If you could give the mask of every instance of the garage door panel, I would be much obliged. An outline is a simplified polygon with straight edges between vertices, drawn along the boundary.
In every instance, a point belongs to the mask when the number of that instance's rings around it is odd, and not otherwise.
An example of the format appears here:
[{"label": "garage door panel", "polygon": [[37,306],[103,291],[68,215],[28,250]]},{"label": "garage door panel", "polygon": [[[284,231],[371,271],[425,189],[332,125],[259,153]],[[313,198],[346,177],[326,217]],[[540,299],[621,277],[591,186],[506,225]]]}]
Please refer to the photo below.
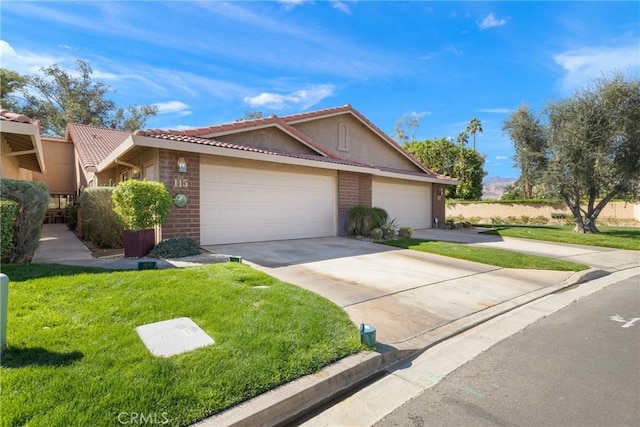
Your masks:
[{"label": "garage door panel", "polygon": [[201,167],[201,243],[206,244],[214,244],[331,236],[336,233],[336,177],[331,175],[319,175],[204,164]]},{"label": "garage door panel", "polygon": [[407,226],[417,229],[431,227],[431,187],[426,184],[415,184],[398,182],[382,181],[374,181],[372,198],[373,206],[384,208],[392,219],[396,217],[400,226]]}]

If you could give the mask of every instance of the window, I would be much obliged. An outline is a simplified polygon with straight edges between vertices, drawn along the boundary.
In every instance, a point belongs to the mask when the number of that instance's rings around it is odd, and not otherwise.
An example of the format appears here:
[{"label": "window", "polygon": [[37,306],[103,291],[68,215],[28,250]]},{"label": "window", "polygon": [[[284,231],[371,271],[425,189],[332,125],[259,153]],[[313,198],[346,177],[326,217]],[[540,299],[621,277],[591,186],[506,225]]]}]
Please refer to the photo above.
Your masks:
[{"label": "window", "polygon": [[338,124],[338,150],[343,151],[349,151],[348,138],[348,128],[346,124],[346,123],[341,122],[339,123]]},{"label": "window", "polygon": [[48,209],[66,209],[73,205],[75,199],[75,195],[71,194],[63,195],[59,194],[50,195],[51,197],[49,202]]}]

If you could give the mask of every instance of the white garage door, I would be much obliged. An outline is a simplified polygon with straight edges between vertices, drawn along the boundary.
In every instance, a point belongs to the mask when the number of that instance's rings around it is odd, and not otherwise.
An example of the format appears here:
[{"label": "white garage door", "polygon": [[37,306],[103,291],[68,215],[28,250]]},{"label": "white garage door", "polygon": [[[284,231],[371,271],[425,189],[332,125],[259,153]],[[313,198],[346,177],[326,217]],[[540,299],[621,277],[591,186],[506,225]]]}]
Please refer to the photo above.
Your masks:
[{"label": "white garage door", "polygon": [[429,184],[421,183],[383,181],[373,180],[373,193],[372,202],[374,207],[380,207],[386,210],[389,215],[390,219],[397,218],[399,226],[408,226],[416,229],[427,228],[431,228],[431,188]]},{"label": "white garage door", "polygon": [[276,170],[205,164],[201,164],[200,172],[201,198],[201,244],[217,244],[334,236],[336,232],[336,178],[334,172],[328,171],[319,174],[295,173]]}]

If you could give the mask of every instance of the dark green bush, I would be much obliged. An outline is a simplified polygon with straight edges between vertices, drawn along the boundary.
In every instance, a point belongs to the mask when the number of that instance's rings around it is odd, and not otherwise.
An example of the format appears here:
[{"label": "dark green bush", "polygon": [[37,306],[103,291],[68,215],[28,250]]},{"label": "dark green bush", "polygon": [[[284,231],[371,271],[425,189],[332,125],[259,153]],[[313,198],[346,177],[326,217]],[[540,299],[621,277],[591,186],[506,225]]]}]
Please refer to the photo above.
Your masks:
[{"label": "dark green bush", "polygon": [[1,242],[0,249],[0,258],[5,258],[9,253],[14,244],[14,240],[16,236],[16,225],[18,217],[19,205],[15,200],[2,199],[0,202],[0,238]]},{"label": "dark green bush", "polygon": [[83,191],[79,199],[79,205],[81,213],[82,227],[82,231],[84,240],[90,241],[100,248],[115,248],[122,247],[123,242],[122,233],[124,227],[113,211],[111,197],[114,187],[97,187],[95,188],[88,188]]},{"label": "dark green bush", "polygon": [[381,227],[388,220],[388,214],[384,209],[376,207],[356,206],[351,208],[349,212],[347,229],[350,234],[366,236],[370,235],[372,229]]},{"label": "dark green bush", "polygon": [[154,247],[148,256],[151,258],[177,258],[198,255],[202,252],[197,242],[190,238],[184,237],[177,237],[164,240]]},{"label": "dark green bush", "polygon": [[42,182],[7,179],[0,179],[0,192],[3,198],[13,200],[17,202],[19,206],[15,240],[15,244],[8,254],[9,261],[13,263],[22,263],[30,261],[36,248],[37,248],[42,226],[47,209],[50,197],[48,187]]},{"label": "dark green bush", "polygon": [[76,231],[77,227],[78,217],[78,205],[74,203],[68,210],[69,213],[67,227],[72,231]]}]

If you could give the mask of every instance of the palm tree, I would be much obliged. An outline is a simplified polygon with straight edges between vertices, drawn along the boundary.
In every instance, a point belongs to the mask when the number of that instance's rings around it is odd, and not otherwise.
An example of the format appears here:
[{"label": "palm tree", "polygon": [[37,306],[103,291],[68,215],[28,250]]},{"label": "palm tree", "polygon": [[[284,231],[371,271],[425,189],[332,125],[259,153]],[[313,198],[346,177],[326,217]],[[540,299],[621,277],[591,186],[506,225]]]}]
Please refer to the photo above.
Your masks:
[{"label": "palm tree", "polygon": [[466,132],[460,132],[457,138],[457,142],[462,146],[465,146],[468,142],[468,133]]},{"label": "palm tree", "polygon": [[472,118],[467,126],[466,130],[465,131],[469,133],[473,136],[473,148],[475,152],[476,150],[476,132],[483,132],[482,126],[480,120],[476,118]]}]

